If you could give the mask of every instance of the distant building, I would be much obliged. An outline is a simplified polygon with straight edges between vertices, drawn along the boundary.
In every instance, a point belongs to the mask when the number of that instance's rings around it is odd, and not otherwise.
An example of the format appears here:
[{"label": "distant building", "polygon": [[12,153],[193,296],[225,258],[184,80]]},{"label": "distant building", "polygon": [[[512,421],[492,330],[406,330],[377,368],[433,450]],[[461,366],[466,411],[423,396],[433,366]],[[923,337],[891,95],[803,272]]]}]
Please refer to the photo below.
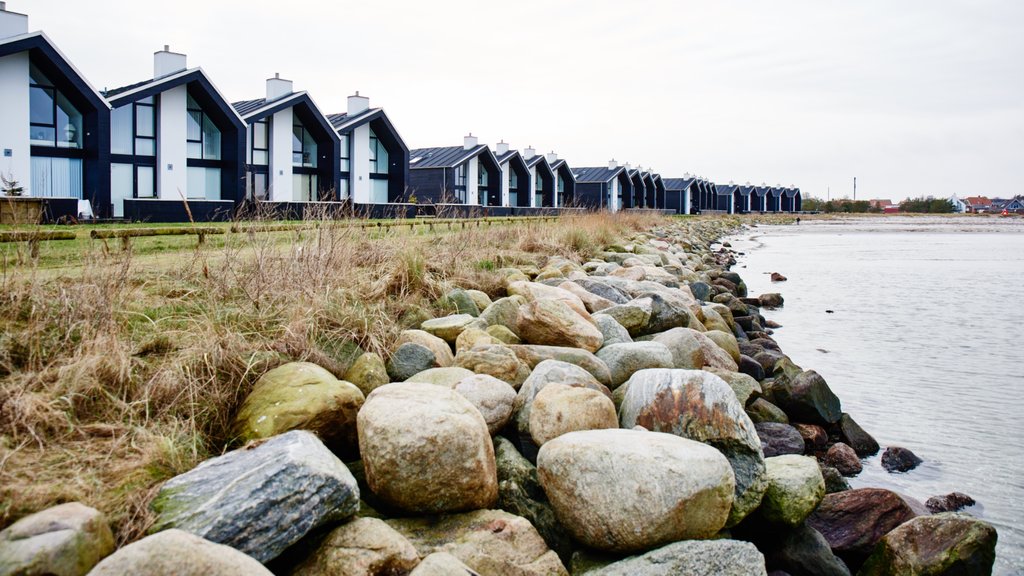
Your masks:
[{"label": "distant building", "polygon": [[664,179],[664,184],[666,191],[664,208],[674,211],[677,214],[689,214],[691,211],[691,204],[698,189],[697,179],[692,177],[684,178],[668,178]]},{"label": "distant building", "polygon": [[1016,196],[1015,198],[1004,200],[998,202],[993,198],[993,211],[998,211],[1000,212],[1005,211],[1009,213],[1017,213],[1019,214],[1024,213],[1024,196]]},{"label": "distant building", "polygon": [[887,199],[869,199],[869,205],[873,208],[883,212],[887,209],[891,207],[895,206],[891,200]]},{"label": "distant building", "polygon": [[530,207],[529,185],[530,171],[518,150],[512,150],[508,144],[502,141],[497,144],[494,151],[501,174],[501,188],[502,206],[511,207]]},{"label": "distant building", "polygon": [[964,200],[967,207],[967,212],[972,213],[985,213],[991,211],[993,207],[991,199],[983,196],[976,196],[974,197],[968,197]]},{"label": "distant building", "polygon": [[368,98],[357,93],[347,98],[347,111],[343,113],[329,114],[328,119],[340,137],[340,180],[338,197],[343,200],[350,199],[356,204],[380,204],[392,202],[406,202],[408,198],[409,150],[404,141],[382,108],[370,108]]},{"label": "distant building", "polygon": [[551,152],[545,157],[554,175],[555,181],[555,206],[560,207],[572,206],[575,205],[575,191],[576,181],[573,173],[566,161],[553,152]]},{"label": "distant building", "polygon": [[554,207],[555,197],[554,191],[555,183],[554,172],[544,156],[537,154],[535,148],[529,147],[523,150],[522,156],[530,172],[531,207]]},{"label": "distant building", "polygon": [[484,206],[501,206],[501,175],[497,159],[488,146],[477,143],[478,139],[470,134],[464,138],[463,146],[427,148],[410,150],[409,179],[411,191],[421,202],[447,204],[451,203]]},{"label": "distant building", "polygon": [[576,201],[579,206],[594,209],[607,209],[615,212],[627,206],[623,204],[632,197],[632,182],[625,167],[612,160],[607,166],[593,167],[578,167],[573,169],[576,185]]},{"label": "distant building", "polygon": [[968,211],[968,207],[965,201],[960,199],[955,195],[951,196],[948,201],[952,204],[954,213],[964,213]]}]

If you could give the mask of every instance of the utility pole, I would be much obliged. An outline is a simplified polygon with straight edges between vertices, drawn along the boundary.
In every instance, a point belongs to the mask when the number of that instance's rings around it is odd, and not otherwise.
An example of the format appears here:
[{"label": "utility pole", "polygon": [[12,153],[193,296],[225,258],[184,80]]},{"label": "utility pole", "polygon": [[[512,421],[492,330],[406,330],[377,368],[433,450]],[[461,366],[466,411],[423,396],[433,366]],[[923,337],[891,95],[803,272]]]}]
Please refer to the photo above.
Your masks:
[{"label": "utility pole", "polygon": [[856,201],[857,183],[857,179],[855,176],[853,179],[853,200]]}]

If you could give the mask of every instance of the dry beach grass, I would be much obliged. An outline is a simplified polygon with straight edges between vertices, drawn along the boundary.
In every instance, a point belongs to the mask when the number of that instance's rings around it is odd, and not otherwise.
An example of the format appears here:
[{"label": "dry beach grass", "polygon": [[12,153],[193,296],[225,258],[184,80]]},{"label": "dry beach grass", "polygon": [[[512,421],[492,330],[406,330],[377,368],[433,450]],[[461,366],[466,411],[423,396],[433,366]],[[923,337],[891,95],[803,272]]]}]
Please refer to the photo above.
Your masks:
[{"label": "dry beach grass", "polygon": [[325,221],[303,232],[250,231],[196,247],[185,244],[144,256],[108,249],[100,242],[84,243],[55,269],[42,268],[24,255],[4,259],[0,311],[0,528],[27,514],[65,501],[81,501],[106,513],[121,544],[140,538],[152,521],[146,506],[160,483],[233,445],[229,430],[233,416],[257,377],[268,369],[290,360],[310,360],[341,375],[352,360],[355,347],[384,354],[402,327],[420,321],[424,312],[441,313],[437,299],[452,285],[483,290],[493,297],[505,294],[500,267],[536,265],[555,253],[580,261],[622,235],[659,224],[657,216],[594,214],[562,218],[558,221],[419,233],[402,230],[369,231]]}]

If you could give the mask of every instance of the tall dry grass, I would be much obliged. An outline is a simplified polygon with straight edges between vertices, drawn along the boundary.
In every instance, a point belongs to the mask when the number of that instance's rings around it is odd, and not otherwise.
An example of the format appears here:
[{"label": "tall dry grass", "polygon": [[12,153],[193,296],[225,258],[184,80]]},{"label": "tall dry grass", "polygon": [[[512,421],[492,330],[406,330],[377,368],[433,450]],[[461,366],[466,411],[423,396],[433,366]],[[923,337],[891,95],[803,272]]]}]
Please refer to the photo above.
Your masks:
[{"label": "tall dry grass", "polygon": [[26,264],[6,271],[0,302],[0,528],[27,514],[64,501],[80,500],[107,513],[121,544],[141,537],[152,521],[146,504],[162,481],[232,447],[231,420],[256,379],[270,368],[295,359],[316,362],[341,376],[359,349],[385,354],[400,331],[427,313],[447,314],[437,301],[452,285],[480,289],[497,298],[505,294],[498,268],[542,264],[552,254],[583,261],[612,241],[659,222],[651,216],[595,214],[566,218],[556,222],[477,227],[427,234],[395,229],[367,230],[324,219],[301,231],[276,231],[261,221],[247,223],[247,232],[231,235],[222,248],[198,248],[156,258],[143,258],[93,247],[81,255],[80,266],[57,277]]}]

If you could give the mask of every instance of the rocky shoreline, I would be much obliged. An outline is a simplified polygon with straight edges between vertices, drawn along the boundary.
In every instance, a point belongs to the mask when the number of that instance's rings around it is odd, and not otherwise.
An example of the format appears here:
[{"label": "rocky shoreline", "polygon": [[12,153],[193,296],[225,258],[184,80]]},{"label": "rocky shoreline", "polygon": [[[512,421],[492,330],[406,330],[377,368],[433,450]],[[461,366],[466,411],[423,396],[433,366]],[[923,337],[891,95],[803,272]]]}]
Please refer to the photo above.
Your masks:
[{"label": "rocky shoreline", "polygon": [[[739,221],[704,219],[667,223],[610,246],[585,263],[552,255],[537,267],[504,268],[505,292],[497,295],[453,287],[442,303],[452,315],[423,320],[400,335],[387,359],[367,352],[340,374],[300,361],[264,373],[236,415],[235,432],[244,445],[166,482],[151,503],[157,519],[150,536],[115,551],[111,531],[100,513],[79,503],[64,504],[27,517],[0,532],[0,574],[486,574],[774,574],[779,575],[990,574],[997,533],[989,524],[955,511],[968,503],[958,494],[930,499],[927,506],[895,492],[873,488],[851,489],[844,478],[859,472],[861,459],[882,449],[849,415],[821,376],[796,364],[781,351],[759,309],[784,305],[781,294],[748,295],[730,248],[719,243]],[[885,459],[897,471],[914,465],[915,455],[890,446]]]}]

